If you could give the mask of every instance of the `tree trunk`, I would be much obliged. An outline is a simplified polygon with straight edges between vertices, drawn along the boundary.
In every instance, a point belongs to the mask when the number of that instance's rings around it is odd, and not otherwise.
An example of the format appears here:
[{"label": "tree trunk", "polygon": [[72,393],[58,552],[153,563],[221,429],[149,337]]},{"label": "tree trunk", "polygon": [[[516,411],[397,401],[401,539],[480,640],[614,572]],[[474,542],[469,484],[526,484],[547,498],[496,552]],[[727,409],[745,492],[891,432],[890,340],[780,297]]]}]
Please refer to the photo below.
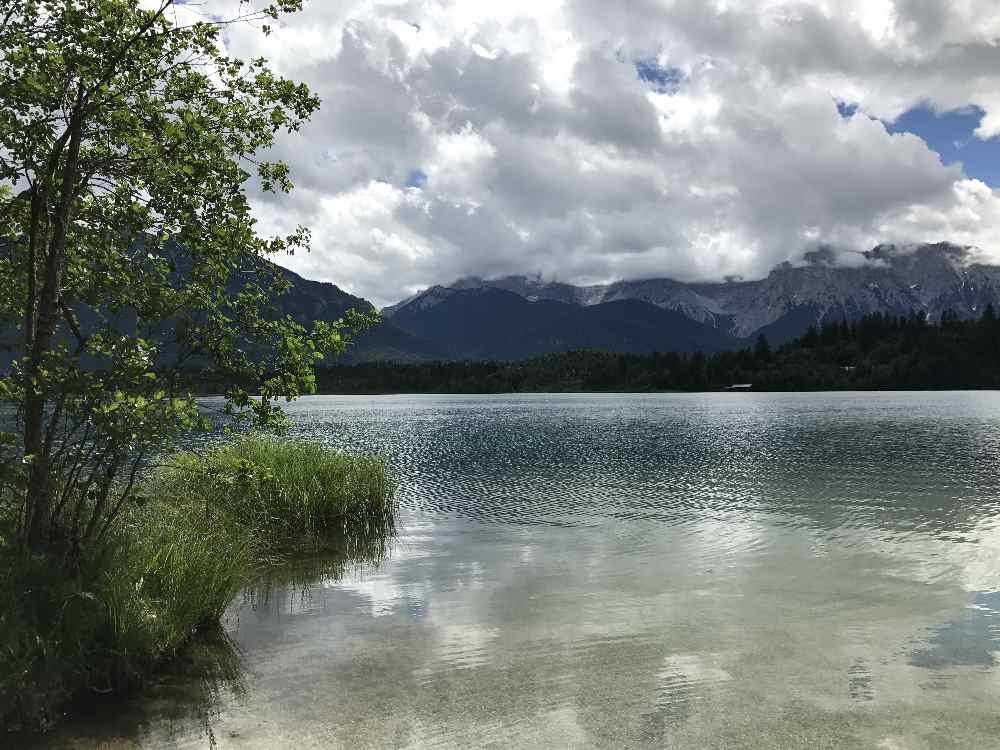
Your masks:
[{"label": "tree trunk", "polygon": [[[45,549],[51,542],[52,507],[53,493],[45,435],[45,411],[48,399],[45,385],[38,380],[39,369],[46,355],[52,348],[60,315],[61,286],[72,207],[75,196],[83,128],[82,108],[78,108],[70,119],[68,144],[60,182],[59,203],[52,218],[53,231],[48,243],[42,266],[41,290],[36,293],[37,300],[29,300],[25,318],[35,320],[29,347],[26,352],[26,385],[24,397],[24,454],[31,457],[23,517],[22,542],[34,549]],[[29,238],[29,242],[35,242],[37,248],[37,238]],[[29,271],[33,276],[34,266]]]}]

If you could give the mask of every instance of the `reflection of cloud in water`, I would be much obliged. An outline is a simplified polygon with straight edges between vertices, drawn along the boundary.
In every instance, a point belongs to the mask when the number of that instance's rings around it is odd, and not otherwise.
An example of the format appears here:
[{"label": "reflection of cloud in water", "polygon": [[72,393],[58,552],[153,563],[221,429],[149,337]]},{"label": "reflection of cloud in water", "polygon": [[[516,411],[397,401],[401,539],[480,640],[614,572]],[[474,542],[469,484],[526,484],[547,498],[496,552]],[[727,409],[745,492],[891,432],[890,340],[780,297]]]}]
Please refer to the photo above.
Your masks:
[{"label": "reflection of cloud in water", "polygon": [[453,669],[465,669],[481,666],[491,661],[494,642],[499,633],[499,629],[473,624],[456,624],[440,623],[434,627],[434,655],[439,663],[433,667],[425,666],[415,671],[414,675],[421,680],[435,671],[445,671]]},{"label": "reflection of cloud in water", "polygon": [[867,549],[884,557],[886,573],[930,584],[956,582],[968,592],[1000,590],[1000,527],[995,518],[991,517],[978,522],[956,539],[947,539],[938,534],[922,531],[909,531],[903,536],[886,529],[870,528],[843,530],[828,537],[828,544],[838,542],[843,546],[860,550]]},{"label": "reflection of cloud in water", "polygon": [[414,595],[413,585],[408,585],[405,591],[391,575],[376,573],[344,581],[327,580],[322,583],[325,588],[334,588],[355,593],[369,602],[372,617],[378,617],[394,614],[400,604],[410,598],[423,599],[418,595]]},{"label": "reflection of cloud in water", "polygon": [[1000,592],[980,592],[975,595],[974,603],[967,609],[962,617],[935,628],[927,644],[912,651],[910,655],[910,663],[918,666],[937,669],[953,666],[977,666],[991,668],[997,664],[997,655],[1000,650]]},{"label": "reflection of cloud in water", "polygon": [[[259,605],[272,613],[247,618],[234,636],[245,646],[254,684],[244,704],[223,701],[218,737],[236,730],[235,747],[657,747],[705,750],[742,747],[906,748],[988,747],[1000,735],[997,594],[970,595],[1000,590],[1000,532],[995,521],[1000,484],[1000,396],[993,394],[702,395],[675,396],[403,397],[305,400],[291,409],[308,416],[302,431],[356,447],[375,447],[390,455],[401,475],[404,512],[401,537],[383,567],[324,582],[296,618],[272,614],[288,603],[276,597]],[[164,737],[155,724],[147,736]]]},{"label": "reflection of cloud in water", "polygon": [[946,549],[962,566],[964,587],[969,591],[1000,590],[1000,524],[995,516],[980,521],[968,535],[964,544],[955,544]]}]

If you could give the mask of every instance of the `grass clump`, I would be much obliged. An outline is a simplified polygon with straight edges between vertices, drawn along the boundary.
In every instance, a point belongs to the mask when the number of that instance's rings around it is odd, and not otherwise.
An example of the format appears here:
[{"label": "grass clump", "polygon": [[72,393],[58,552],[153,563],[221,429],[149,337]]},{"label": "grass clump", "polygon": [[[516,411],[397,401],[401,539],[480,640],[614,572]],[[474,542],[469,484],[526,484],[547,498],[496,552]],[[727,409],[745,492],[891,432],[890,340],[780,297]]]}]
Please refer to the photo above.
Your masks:
[{"label": "grass clump", "polygon": [[0,516],[0,732],[44,729],[54,724],[64,703],[82,694],[116,692],[141,686],[158,664],[177,655],[198,630],[211,630],[239,590],[260,579],[270,564],[304,547],[313,552],[323,544],[372,561],[383,553],[395,526],[395,489],[382,460],[344,454],[313,443],[246,436],[201,452],[179,452],[151,471],[141,485],[142,502],[128,512],[100,548],[88,550],[77,573],[71,577],[43,557],[27,555],[7,542]]},{"label": "grass clump", "polygon": [[58,720],[61,706],[75,696],[128,690],[140,686],[158,661],[174,656],[200,627],[216,622],[229,602],[248,581],[256,547],[251,534],[217,513],[210,519],[180,507],[143,508],[130,515],[109,540],[85,560],[76,576],[68,576],[41,556],[28,556],[9,546],[0,546],[0,730],[45,730]]},{"label": "grass clump", "polygon": [[200,453],[180,452],[149,478],[145,491],[175,504],[219,509],[242,527],[253,529],[262,542],[270,546],[284,547],[291,542],[327,541],[331,538],[363,538],[391,533],[395,517],[394,486],[384,462],[376,457],[343,453],[309,441],[286,441],[264,436],[242,437]]}]

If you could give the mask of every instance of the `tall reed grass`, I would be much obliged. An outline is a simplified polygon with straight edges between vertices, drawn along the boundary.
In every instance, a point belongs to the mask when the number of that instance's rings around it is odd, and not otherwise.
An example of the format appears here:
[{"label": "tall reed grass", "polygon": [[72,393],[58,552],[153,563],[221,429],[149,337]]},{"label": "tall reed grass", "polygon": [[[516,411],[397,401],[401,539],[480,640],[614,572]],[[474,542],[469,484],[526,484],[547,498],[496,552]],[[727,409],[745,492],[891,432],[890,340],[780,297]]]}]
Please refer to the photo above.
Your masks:
[{"label": "tall reed grass", "polygon": [[88,551],[78,576],[68,579],[43,558],[26,556],[5,542],[0,522],[0,746],[4,731],[44,729],[56,721],[65,702],[82,693],[122,691],[140,686],[157,665],[177,654],[197,631],[215,627],[228,604],[241,589],[262,578],[271,563],[303,552],[335,547],[338,561],[357,556],[370,563],[382,556],[395,525],[395,487],[382,460],[340,453],[314,443],[246,436],[201,452],[181,452],[167,458],[143,480],[140,495],[145,500],[129,511],[102,547]]},{"label": "tall reed grass", "polygon": [[42,557],[28,557],[6,546],[0,553],[0,730],[44,729],[56,722],[65,701],[77,695],[121,691],[140,686],[156,663],[177,653],[200,627],[216,622],[229,602],[249,580],[257,546],[251,532],[218,513],[211,519],[176,506],[145,507],[129,515],[108,542],[87,557],[78,576],[70,578]]},{"label": "tall reed grass", "polygon": [[309,441],[285,441],[270,437],[241,437],[201,453],[187,452],[174,455],[148,479],[145,492],[174,504],[197,505],[224,511],[238,524],[250,528],[271,545],[285,546],[290,542],[323,541],[333,535],[349,538],[391,534],[395,517],[394,486],[384,462],[376,457],[343,453]]}]

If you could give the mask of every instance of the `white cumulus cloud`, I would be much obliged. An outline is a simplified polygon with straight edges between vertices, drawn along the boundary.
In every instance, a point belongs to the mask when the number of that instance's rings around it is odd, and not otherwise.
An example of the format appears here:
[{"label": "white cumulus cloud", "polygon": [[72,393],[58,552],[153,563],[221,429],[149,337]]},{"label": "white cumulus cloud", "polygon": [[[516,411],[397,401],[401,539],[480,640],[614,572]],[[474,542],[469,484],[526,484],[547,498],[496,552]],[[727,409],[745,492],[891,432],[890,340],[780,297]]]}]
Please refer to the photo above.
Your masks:
[{"label": "white cumulus cloud", "polygon": [[[269,38],[246,26],[228,29],[225,43],[236,55],[268,57],[281,72],[309,84],[323,99],[323,108],[301,133],[282,139],[275,151],[291,165],[298,188],[289,196],[254,196],[263,229],[281,231],[300,223],[313,227],[313,250],[282,262],[310,277],[332,281],[381,305],[462,275],[537,272],[566,281],[587,282],[653,275],[692,279],[763,275],[778,262],[798,259],[821,242],[858,250],[880,241],[953,241],[980,246],[988,258],[1000,249],[1000,202],[994,190],[942,161],[917,135],[889,132],[883,123],[922,103],[941,111],[976,105],[985,112],[977,137],[1000,136],[1000,5],[992,0],[512,0],[306,0],[304,12],[283,19]],[[224,14],[238,7],[237,0],[210,0],[179,12]],[[837,102],[858,106],[853,117],[842,117]]]}]

